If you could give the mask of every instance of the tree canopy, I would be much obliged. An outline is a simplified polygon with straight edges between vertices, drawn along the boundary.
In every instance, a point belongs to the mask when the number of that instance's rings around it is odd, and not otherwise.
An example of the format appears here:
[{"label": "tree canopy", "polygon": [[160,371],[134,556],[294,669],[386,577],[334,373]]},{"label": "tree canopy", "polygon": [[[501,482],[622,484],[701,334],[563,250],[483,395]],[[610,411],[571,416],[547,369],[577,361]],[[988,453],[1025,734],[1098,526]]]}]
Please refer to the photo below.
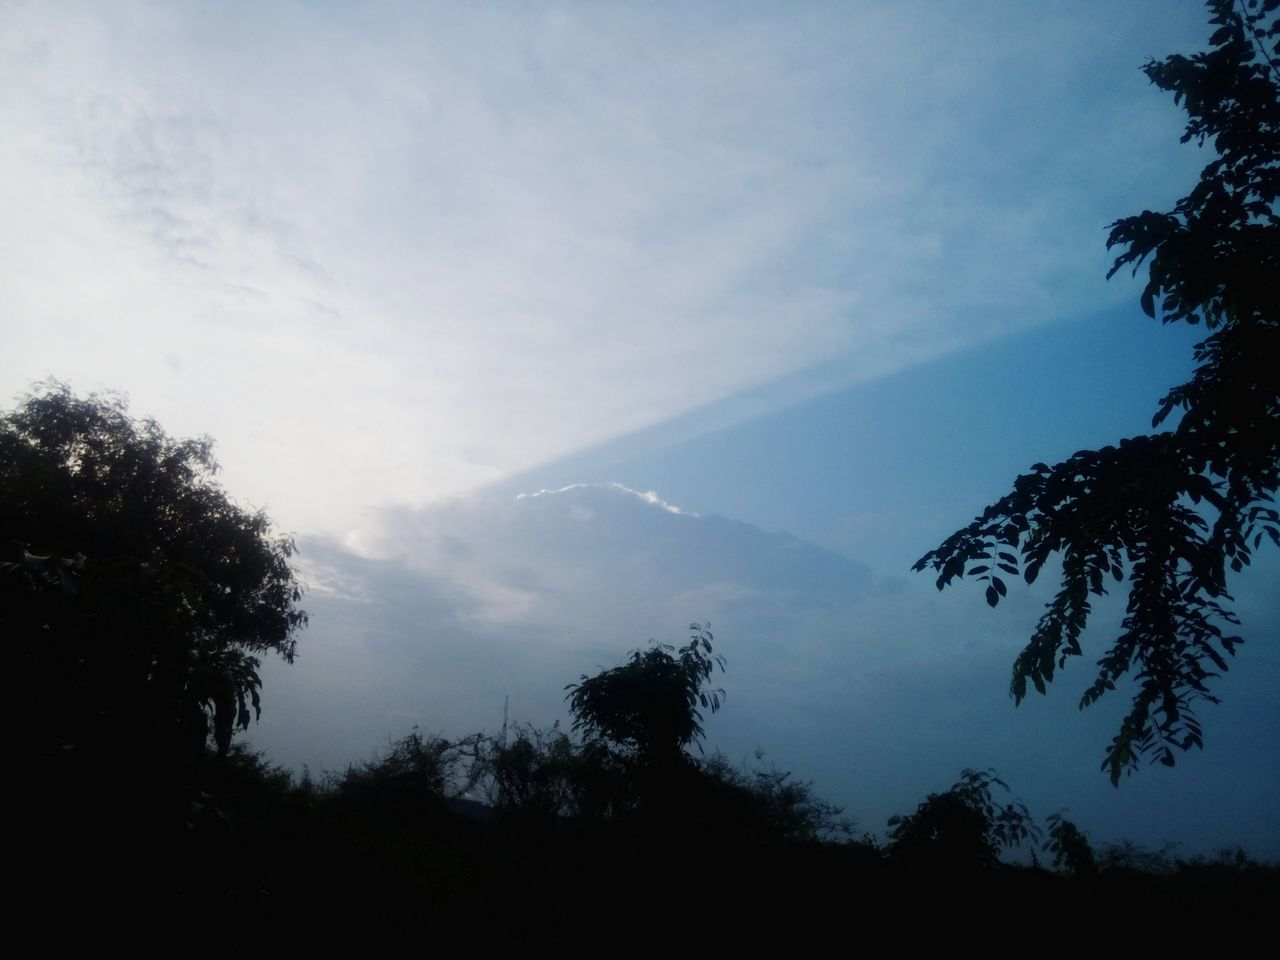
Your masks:
[{"label": "tree canopy", "polygon": [[991,867],[998,863],[1000,847],[1012,848],[1039,840],[1040,833],[1023,802],[1016,799],[1001,806],[992,795],[992,786],[998,786],[1008,793],[1009,788],[992,770],[982,771],[965,769],[958,782],[945,792],[929,795],[912,814],[894,816],[889,819],[890,854],[895,858],[919,865],[947,868],[974,869]]},{"label": "tree canopy", "polygon": [[701,707],[717,711],[724,695],[721,689],[704,689],[718,663],[723,670],[723,659],[712,655],[712,634],[705,626],[692,623],[689,643],[677,651],[668,645],[657,644],[644,651],[634,651],[626,663],[566,687],[575,730],[581,730],[589,737],[600,737],[635,753],[643,762],[662,762],[678,755],[691,743],[698,744],[703,735]]},{"label": "tree canopy", "polygon": [[160,750],[189,756],[203,750],[209,738],[225,753],[235,728],[245,728],[260,709],[260,655],[274,653],[291,662],[307,614],[298,608],[302,586],[290,562],[293,540],[275,533],[267,515],[238,507],[213,479],[217,468],[210,439],[174,440],[153,421],[130,418],[125,400],[114,396],[75,397],[65,385],[45,384],[0,419],[0,627],[21,667],[19,683],[26,709],[41,717],[37,748],[48,757],[68,751],[78,755],[99,754],[125,740],[154,742]]},{"label": "tree canopy", "polygon": [[1175,751],[1203,745],[1194,709],[1197,700],[1217,701],[1208,688],[1240,643],[1225,571],[1242,571],[1265,540],[1280,546],[1280,516],[1272,504],[1280,479],[1280,225],[1276,204],[1280,183],[1280,0],[1210,0],[1210,51],[1149,62],[1143,69],[1153,84],[1172,95],[1189,116],[1182,143],[1211,144],[1214,154],[1191,191],[1169,213],[1145,212],[1113,222],[1107,247],[1121,249],[1109,273],[1148,268],[1140,306],[1151,318],[1204,326],[1207,336],[1195,346],[1195,374],[1161,398],[1151,427],[1177,423],[1171,429],[1080,452],[1053,467],[1039,462],[1015,481],[1013,490],[914,565],[936,571],[939,590],[966,576],[978,578],[992,607],[1008,592],[1002,573],[1032,582],[1053,555],[1062,560],[1061,584],[1013,667],[1011,694],[1020,703],[1029,683],[1042,693],[1070,657],[1083,654],[1081,640],[1090,612],[1090,596],[1104,594],[1108,580],[1128,584],[1128,603],[1121,633],[1098,662],[1098,675],[1082,696],[1081,707],[1091,705],[1136,667],[1134,700],[1102,763],[1115,783],[1145,755],[1173,766]]}]

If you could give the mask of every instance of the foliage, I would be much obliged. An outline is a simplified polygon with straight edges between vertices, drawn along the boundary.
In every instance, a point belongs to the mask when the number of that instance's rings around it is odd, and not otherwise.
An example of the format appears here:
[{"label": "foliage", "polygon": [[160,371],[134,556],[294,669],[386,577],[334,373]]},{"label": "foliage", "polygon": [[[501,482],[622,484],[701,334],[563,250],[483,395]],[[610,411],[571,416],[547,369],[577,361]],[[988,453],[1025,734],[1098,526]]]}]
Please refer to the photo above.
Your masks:
[{"label": "foliage", "polygon": [[274,535],[268,517],[237,507],[213,479],[217,468],[210,439],[172,440],[155,422],[130,419],[124,399],[114,396],[75,397],[65,385],[49,382],[0,419],[0,633],[15,643],[25,707],[43,720],[39,750],[46,756],[108,750],[128,735],[152,738],[163,752],[198,755],[211,735],[221,753],[260,710],[259,656],[270,651],[291,662],[306,614],[297,608],[302,588],[289,560],[295,549],[291,539]]},{"label": "foliage", "polygon": [[1100,872],[1107,874],[1143,875],[1149,877],[1170,875],[1176,870],[1175,845],[1167,843],[1160,851],[1151,851],[1127,840],[1114,843],[1108,843],[1101,846],[1097,858]]},{"label": "foliage", "polygon": [[1205,326],[1207,337],[1194,348],[1198,367],[1190,381],[1170,390],[1161,401],[1152,428],[1180,410],[1176,429],[1080,452],[1053,467],[1040,463],[1016,480],[1012,491],[914,565],[938,571],[938,589],[966,576],[978,578],[992,607],[1008,592],[1002,574],[1033,581],[1052,554],[1062,557],[1062,582],[1013,668],[1011,695],[1020,703],[1030,682],[1041,694],[1070,657],[1080,655],[1092,595],[1104,594],[1108,578],[1130,584],[1122,632],[1098,663],[1098,675],[1080,699],[1082,708],[1095,702],[1136,666],[1134,700],[1101,765],[1115,783],[1145,755],[1172,766],[1175,750],[1202,746],[1202,731],[1192,708],[1197,700],[1217,701],[1207,687],[1239,645],[1225,570],[1241,571],[1265,538],[1280,546],[1280,515],[1271,504],[1280,481],[1280,306],[1275,278],[1280,277],[1280,81],[1274,59],[1280,27],[1276,0],[1250,0],[1241,8],[1229,0],[1211,0],[1211,51],[1150,62],[1143,68],[1152,83],[1171,94],[1190,116],[1182,141],[1211,142],[1217,157],[1204,167],[1198,185],[1168,213],[1145,212],[1112,223],[1108,246],[1123,249],[1109,273],[1149,265],[1140,306],[1150,317]]},{"label": "foliage", "polygon": [[[519,725],[510,744],[491,740],[484,765],[488,799],[500,813],[527,823],[575,820],[582,823],[621,822],[636,812],[637,801],[653,798],[637,795],[655,784],[624,755],[618,755],[598,741],[577,742],[554,726],[549,731]],[[741,843],[756,841],[810,843],[849,840],[855,827],[840,808],[817,797],[811,784],[775,767],[737,768],[717,752],[697,763],[664,772],[678,788],[678,823],[668,822],[662,826],[668,835],[692,831],[706,841],[713,836]]]},{"label": "foliage", "polygon": [[567,815],[574,811],[574,777],[578,764],[578,750],[571,738],[560,730],[557,723],[548,732],[526,725],[516,725],[513,742],[492,742],[488,756],[488,798],[493,805],[502,811],[518,811],[535,816],[552,817]]},{"label": "foliage", "polygon": [[767,822],[773,825],[782,839],[790,841],[815,842],[851,838],[855,822],[842,816],[844,808],[828,803],[815,795],[812,782],[796,780],[790,772],[771,768],[753,771],[751,789],[763,808]]},{"label": "foliage", "polygon": [[1022,801],[1017,799],[1001,806],[992,796],[991,786],[999,786],[1007,792],[1009,788],[994,772],[965,769],[958,782],[945,792],[928,796],[912,814],[895,816],[889,819],[890,856],[914,864],[970,869],[988,867],[997,864],[1000,847],[1018,847],[1024,842],[1038,840],[1039,832]]},{"label": "foliage", "polygon": [[811,785],[775,768],[737,769],[718,753],[696,763],[679,751],[702,737],[698,705],[717,709],[724,692],[703,689],[719,658],[712,658],[710,630],[694,623],[689,645],[677,652],[666,646],[633,653],[627,664],[569,686],[577,729],[587,730],[586,740],[578,742],[555,726],[548,730],[516,725],[514,739],[489,742],[485,763],[489,799],[502,813],[528,820],[574,819],[655,830],[666,839],[696,835],[705,843],[712,837],[740,841],[816,842],[852,836],[853,822],[841,817],[842,809],[817,798]]},{"label": "foliage", "polygon": [[[718,752],[701,764],[701,774],[712,781],[740,791],[748,799],[749,818],[755,822],[757,836],[763,834],[770,839],[786,842],[811,843],[850,840],[856,826],[852,819],[843,816],[843,808],[824,801],[815,794],[812,782],[795,779],[790,771],[781,771],[772,765],[748,770],[735,768]],[[764,753],[757,751],[754,758],[761,762]]]},{"label": "foliage", "polygon": [[1072,821],[1068,820],[1060,812],[1048,816],[1048,838],[1045,842],[1043,849],[1053,855],[1054,867],[1080,879],[1095,876],[1097,872],[1097,866],[1092,848],[1086,836]]},{"label": "foliage", "polygon": [[582,731],[589,738],[601,738],[632,753],[644,763],[656,764],[676,759],[691,742],[699,746],[703,735],[701,708],[717,712],[724,696],[723,690],[706,688],[717,664],[723,669],[723,658],[712,655],[713,636],[708,627],[692,623],[689,643],[678,650],[661,643],[642,651],[634,651],[626,663],[565,687],[576,731]]},{"label": "foliage", "polygon": [[412,803],[465,797],[475,789],[482,776],[483,766],[479,760],[487,737],[477,734],[454,742],[437,735],[424,735],[415,727],[410,734],[392,743],[386,751],[363,764],[350,766],[336,783],[339,793],[376,795],[402,798]]},{"label": "foliage", "polygon": [[548,730],[540,730],[530,725],[516,725],[514,740],[489,740],[485,762],[485,790],[490,803],[504,815],[527,821],[550,823],[566,818],[592,823],[608,821],[627,811],[635,800],[626,762],[600,741],[578,742],[560,730],[558,722]]}]

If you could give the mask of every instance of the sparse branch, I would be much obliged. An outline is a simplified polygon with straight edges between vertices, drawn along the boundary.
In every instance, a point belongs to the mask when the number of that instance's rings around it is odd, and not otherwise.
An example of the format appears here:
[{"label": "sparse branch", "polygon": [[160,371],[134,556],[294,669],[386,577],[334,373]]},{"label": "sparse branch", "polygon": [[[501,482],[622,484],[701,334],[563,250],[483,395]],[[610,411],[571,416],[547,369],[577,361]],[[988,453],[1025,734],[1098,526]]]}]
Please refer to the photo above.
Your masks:
[{"label": "sparse branch", "polygon": [[1168,213],[1145,212],[1113,223],[1107,246],[1121,248],[1107,277],[1125,268],[1148,270],[1139,305],[1151,318],[1205,326],[1209,335],[1195,347],[1196,373],[1160,399],[1152,428],[1178,413],[1173,431],[1129,438],[1114,446],[1082,451],[1053,467],[1041,463],[1015,481],[1013,491],[917,562],[914,570],[936,570],[939,590],[966,576],[979,580],[992,607],[1008,593],[1003,573],[1033,581],[1051,555],[1062,558],[1062,583],[1014,664],[1011,693],[1018,703],[1030,682],[1041,694],[1070,657],[1081,655],[1092,595],[1104,594],[1109,581],[1128,586],[1128,603],[1121,633],[1099,660],[1097,677],[1082,695],[1081,706],[1091,705],[1129,674],[1136,685],[1132,706],[1102,763],[1114,782],[1144,756],[1172,765],[1176,751],[1203,745],[1193,706],[1200,701],[1217,702],[1208,687],[1240,643],[1226,577],[1245,568],[1264,541],[1280,546],[1280,518],[1273,501],[1280,484],[1280,248],[1280,93],[1272,60],[1259,63],[1248,37],[1280,37],[1280,3],[1269,0],[1251,14],[1232,0],[1211,0],[1211,51],[1150,62],[1144,69],[1152,83],[1171,94],[1189,115],[1182,141],[1212,142],[1216,154],[1191,192]]}]

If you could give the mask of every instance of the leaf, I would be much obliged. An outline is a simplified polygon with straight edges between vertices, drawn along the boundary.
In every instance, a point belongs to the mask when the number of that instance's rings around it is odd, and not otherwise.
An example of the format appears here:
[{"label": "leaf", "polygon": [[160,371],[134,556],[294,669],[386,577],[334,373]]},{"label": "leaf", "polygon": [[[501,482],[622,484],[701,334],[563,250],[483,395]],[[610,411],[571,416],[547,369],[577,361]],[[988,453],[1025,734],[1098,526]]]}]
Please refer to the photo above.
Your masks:
[{"label": "leaf", "polygon": [[1165,391],[1150,422],[1153,432],[1174,417],[1174,428],[1079,451],[1052,467],[1037,462],[1005,495],[926,557],[943,573],[939,586],[955,582],[951,566],[992,560],[970,572],[985,575],[987,603],[993,607],[1008,593],[993,570],[1015,577],[1020,561],[1000,548],[1002,537],[1022,553],[1023,579],[1031,585],[1051,555],[1061,562],[1061,585],[1015,663],[1012,691],[1016,701],[1031,680],[1038,688],[1053,682],[1052,665],[1079,653],[1093,593],[1105,593],[1105,573],[1127,586],[1128,598],[1119,635],[1098,661],[1098,676],[1079,701],[1086,707],[1130,677],[1135,681],[1131,708],[1101,764],[1115,783],[1144,759],[1172,765],[1176,750],[1199,746],[1203,737],[1189,708],[1197,702],[1214,702],[1208,683],[1221,672],[1240,638],[1225,635],[1224,624],[1238,624],[1227,588],[1228,573],[1245,569],[1265,538],[1280,548],[1280,523],[1259,505],[1273,502],[1280,483],[1280,417],[1277,413],[1274,358],[1280,355],[1273,260],[1280,247],[1280,218],[1275,211],[1280,145],[1280,78],[1268,50],[1280,36],[1280,0],[1211,0],[1210,52],[1151,61],[1142,69],[1187,114],[1182,139],[1213,153],[1189,191],[1172,209],[1121,217],[1111,224],[1106,246],[1117,251],[1107,277],[1126,269],[1143,276],[1138,303],[1145,315],[1170,323],[1204,324],[1208,334],[1192,348],[1196,367],[1189,380]]}]

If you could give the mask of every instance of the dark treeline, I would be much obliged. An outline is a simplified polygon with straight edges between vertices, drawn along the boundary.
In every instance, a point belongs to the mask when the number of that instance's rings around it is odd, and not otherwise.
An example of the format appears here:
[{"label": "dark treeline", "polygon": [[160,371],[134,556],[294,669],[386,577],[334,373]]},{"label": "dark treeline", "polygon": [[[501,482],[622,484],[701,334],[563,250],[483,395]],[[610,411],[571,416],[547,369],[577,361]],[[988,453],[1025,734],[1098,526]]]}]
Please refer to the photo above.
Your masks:
[{"label": "dark treeline", "polygon": [[[92,808],[70,836],[93,831],[94,889],[72,889],[63,881],[85,867],[83,850],[61,850],[56,871],[46,871],[45,904],[104,925],[132,938],[198,936],[205,946],[376,945],[428,936],[435,945],[510,949],[537,944],[582,950],[584,942],[738,946],[840,935],[847,923],[918,922],[912,937],[944,936],[942,924],[972,922],[991,910],[1013,929],[1032,929],[1055,913],[1125,911],[1169,917],[1207,910],[1234,923],[1265,919],[1280,893],[1280,869],[1233,850],[1185,859],[1124,844],[1092,847],[1083,831],[1059,816],[1042,832],[1016,801],[1000,803],[1001,784],[988,772],[968,771],[951,789],[928,797],[893,823],[886,841],[858,833],[806,785],[775,769],[744,771],[713,754],[655,770],[618,744],[572,737],[559,730],[518,727],[502,735],[448,740],[414,731],[365,763],[318,778],[294,775],[243,749],[205,755],[180,830],[158,822],[108,823]],[[1009,864],[999,854],[1021,844],[1033,864]],[[79,938],[84,928],[57,928]]]},{"label": "dark treeline", "polygon": [[199,913],[235,918],[216,935],[233,941],[327,942],[399,940],[427,928],[437,942],[513,948],[536,944],[581,949],[584,943],[746,945],[841,935],[853,921],[869,926],[918,915],[912,937],[943,935],[932,923],[978,922],[983,910],[1001,914],[1010,928],[1031,930],[1053,913],[1127,911],[1168,916],[1209,910],[1234,923],[1265,919],[1280,893],[1280,870],[1233,849],[1188,860],[1123,844],[1091,847],[1086,836],[1067,821],[1056,819],[1042,840],[1023,838],[1038,863],[1013,865],[1000,860],[1002,805],[989,805],[990,774],[968,772],[953,789],[926,798],[886,841],[852,833],[808,786],[776,771],[743,772],[715,755],[655,774],[605,745],[573,739],[557,730],[521,729],[507,739],[475,737],[453,742],[413,732],[371,761],[321,779],[297,778],[255,756],[235,751],[211,764],[203,821],[185,839],[188,870],[199,878]]},{"label": "dark treeline", "polygon": [[[91,774],[76,757],[64,760],[53,783],[19,783],[40,801],[24,811],[17,873],[26,878],[35,917],[75,919],[48,926],[53,940],[120,936],[185,948],[371,947],[424,940],[438,948],[613,950],[643,946],[734,947],[796,944],[847,935],[851,923],[930,941],[997,915],[1006,931],[1037,930],[1054,916],[1119,910],[1170,917],[1209,910],[1235,920],[1264,919],[1280,890],[1280,866],[1258,863],[1239,849],[1185,859],[1124,844],[1093,847],[1080,827],[1057,813],[1040,824],[992,771],[965,771],[957,783],[890,821],[885,839],[862,833],[804,782],[762,763],[747,770],[700,750],[702,709],[716,709],[720,694],[711,688],[711,633],[696,624],[686,647],[638,650],[622,665],[568,687],[573,731],[522,725],[452,740],[414,730],[365,762],[320,777],[298,776],[237,745],[142,770],[127,740],[95,759]],[[1022,864],[1001,857],[1020,848]]]}]

